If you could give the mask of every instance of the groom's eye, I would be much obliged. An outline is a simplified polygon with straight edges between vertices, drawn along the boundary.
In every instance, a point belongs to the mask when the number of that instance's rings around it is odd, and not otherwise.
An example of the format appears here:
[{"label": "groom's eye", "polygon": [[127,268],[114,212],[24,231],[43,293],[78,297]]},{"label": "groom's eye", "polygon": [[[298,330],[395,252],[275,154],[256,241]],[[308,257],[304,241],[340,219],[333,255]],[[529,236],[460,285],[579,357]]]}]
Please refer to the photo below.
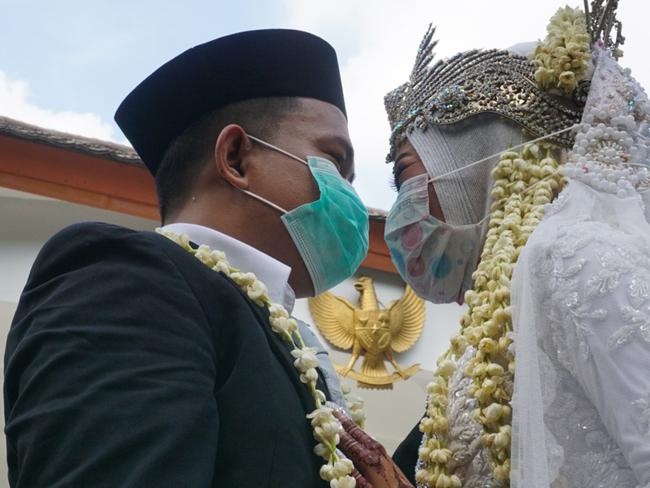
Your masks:
[{"label": "groom's eye", "polygon": [[342,155],[334,153],[332,153],[328,155],[334,162],[340,170],[342,169],[344,161],[345,161],[345,157]]},{"label": "groom's eye", "polygon": [[323,154],[323,156],[329,161],[336,166],[337,170],[341,173],[342,173],[342,166],[341,159],[331,154],[327,153]]},{"label": "groom's eye", "polygon": [[316,140],[315,143],[321,154],[333,163],[337,168],[342,177],[351,182],[354,180],[354,152],[352,147],[346,138],[335,136],[327,136]]},{"label": "groom's eye", "polygon": [[347,163],[347,159],[345,155],[334,153],[326,154],[326,158],[332,162],[336,167],[341,176],[351,182],[354,180],[355,175],[350,172],[349,166],[351,166]]}]

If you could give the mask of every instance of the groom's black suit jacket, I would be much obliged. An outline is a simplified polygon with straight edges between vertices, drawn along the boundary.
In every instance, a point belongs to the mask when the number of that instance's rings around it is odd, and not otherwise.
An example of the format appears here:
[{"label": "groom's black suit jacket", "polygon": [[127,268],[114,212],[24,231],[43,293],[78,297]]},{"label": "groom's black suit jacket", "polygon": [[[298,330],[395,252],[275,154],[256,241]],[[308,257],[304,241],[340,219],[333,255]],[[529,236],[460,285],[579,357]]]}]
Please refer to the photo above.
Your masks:
[{"label": "groom's black suit jacket", "polygon": [[229,487],[326,487],[318,474],[322,461],[311,452],[315,443],[305,415],[313,409],[312,400],[298,376],[287,346],[271,331],[266,310],[255,305],[232,281],[202,264],[181,247],[159,235],[98,223],[71,225],[51,239],[40,252],[23,293],[6,343],[4,392],[9,476],[12,488],[105,487]]}]

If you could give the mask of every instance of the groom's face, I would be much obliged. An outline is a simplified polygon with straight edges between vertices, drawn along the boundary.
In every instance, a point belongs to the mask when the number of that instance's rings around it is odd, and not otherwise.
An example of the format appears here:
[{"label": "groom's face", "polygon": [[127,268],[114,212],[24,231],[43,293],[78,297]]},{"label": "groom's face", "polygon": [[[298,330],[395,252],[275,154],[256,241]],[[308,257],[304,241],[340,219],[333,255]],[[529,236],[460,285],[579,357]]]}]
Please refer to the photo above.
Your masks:
[{"label": "groom's face", "polygon": [[[394,187],[398,190],[404,182],[411,178],[427,173],[424,164],[410,142],[407,139],[397,150],[393,168],[394,182]],[[429,209],[431,214],[439,220],[446,221],[438,199],[432,184],[428,184],[429,202]]]}]

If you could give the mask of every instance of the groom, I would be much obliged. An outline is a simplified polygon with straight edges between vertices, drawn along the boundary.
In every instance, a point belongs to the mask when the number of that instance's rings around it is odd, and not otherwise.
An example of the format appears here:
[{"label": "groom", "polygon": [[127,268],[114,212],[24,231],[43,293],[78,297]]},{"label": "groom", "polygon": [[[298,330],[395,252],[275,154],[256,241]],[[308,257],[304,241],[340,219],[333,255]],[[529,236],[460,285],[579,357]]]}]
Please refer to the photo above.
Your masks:
[{"label": "groom", "polygon": [[[204,265],[189,252],[163,236],[100,223],[82,223],[63,230],[43,246],[30,274],[8,337],[5,360],[5,412],[10,485],[16,488],[79,486],[108,487],[325,487],[318,473],[324,461],[313,453],[315,442],[307,416],[315,402],[295,367],[289,346],[271,329],[268,310],[253,302],[234,281]],[[162,221],[166,232],[187,235],[193,248],[200,244],[224,253],[234,268],[255,274],[267,287],[270,300],[291,312],[295,297],[311,296],[351,276],[365,256],[368,243],[367,212],[347,182],[354,177],[354,163],[336,55],[330,44],[310,34],[291,30],[262,30],[232,35],[192,48],[162,66],[134,89],[117,110],[116,120],[156,180]],[[336,382],[325,373],[327,361],[321,361],[317,386],[329,399],[336,395]]]}]

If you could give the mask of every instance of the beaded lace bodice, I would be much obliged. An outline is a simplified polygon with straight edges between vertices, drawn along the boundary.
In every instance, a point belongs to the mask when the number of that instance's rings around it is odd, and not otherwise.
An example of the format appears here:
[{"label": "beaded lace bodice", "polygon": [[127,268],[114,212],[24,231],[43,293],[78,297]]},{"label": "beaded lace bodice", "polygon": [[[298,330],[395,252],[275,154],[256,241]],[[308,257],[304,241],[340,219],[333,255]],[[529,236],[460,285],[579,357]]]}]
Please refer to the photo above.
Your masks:
[{"label": "beaded lace bodice", "polygon": [[[646,315],[650,310],[650,227],[645,223],[639,197],[620,198],[599,193],[581,183],[573,182],[531,238],[520,260],[515,292],[526,297],[521,304],[525,311],[518,322],[523,328],[533,324],[542,404],[538,407],[541,422],[537,432],[524,442],[536,442],[552,487],[609,487],[634,488],[641,485],[639,480],[650,480],[650,438],[643,422],[644,401],[650,393],[650,315]],[[518,361],[525,363],[529,361],[518,348]],[[534,469],[529,464],[518,466],[519,471]],[[527,273],[527,283],[523,284],[523,272]],[[620,220],[624,215],[630,219],[627,223]],[[515,410],[524,399],[515,401]]]},{"label": "beaded lace bodice", "polygon": [[459,360],[454,375],[450,378],[448,395],[449,399],[448,417],[450,425],[449,434],[449,447],[454,453],[454,473],[459,476],[465,488],[496,488],[502,486],[491,475],[491,470],[489,464],[489,455],[482,445],[480,439],[483,427],[472,418],[472,412],[477,406],[477,401],[469,391],[472,380],[465,376],[464,372],[471,358],[476,354],[476,350],[470,346]]},{"label": "beaded lace bodice", "polygon": [[[644,465],[644,458],[650,460],[650,449],[644,446],[650,442],[650,378],[638,382],[637,377],[650,370],[650,244],[641,235],[630,235],[582,211],[581,204],[576,208],[569,205],[569,200],[593,203],[585,207],[603,211],[593,201],[593,190],[575,182],[566,192],[531,240],[521,260],[523,265],[530,268],[528,284],[534,297],[537,332],[537,341],[544,415],[545,438],[537,440],[547,443],[542,451],[547,457],[554,488],[577,487],[608,487],[633,488],[640,486],[617,441],[623,436],[630,440],[627,452]],[[456,471],[466,488],[499,486],[491,477],[486,453],[479,441],[481,427],[470,417],[476,401],[468,391],[471,381],[462,374],[467,362],[474,352],[470,347],[459,361],[457,370],[450,382],[449,393],[450,447],[454,453]],[[616,410],[616,418],[637,418],[633,433],[609,432],[598,411],[609,417]],[[612,195],[612,202],[621,207],[616,210],[635,218],[643,218],[637,198],[622,200]],[[603,368],[614,367],[613,376],[605,383]],[[620,381],[620,394],[609,388]],[[650,462],[645,462],[647,471],[650,477]],[[633,353],[637,359],[625,360]]]},{"label": "beaded lace bodice", "polygon": [[[530,263],[532,280],[527,280],[535,297],[535,315],[543,319],[534,322],[540,325],[537,336],[545,433],[542,453],[546,455],[553,488],[580,487],[604,487],[633,488],[640,486],[618,443],[620,437],[628,438],[626,452],[638,461],[649,477],[650,458],[650,422],[650,378],[638,381],[650,368],[650,243],[638,235],[630,235],[620,229],[615,229],[568,205],[569,200],[589,201],[594,191],[576,182],[576,187],[568,189],[541,227],[534,240],[530,240],[521,264]],[[450,448],[454,451],[455,471],[463,481],[463,486],[471,488],[500,486],[491,478],[487,455],[479,440],[481,428],[471,417],[476,401],[468,391],[471,381],[462,374],[467,362],[475,352],[470,347],[458,362],[458,368],[450,382],[449,392]],[[610,433],[601,419],[599,411],[608,417],[617,411],[616,418],[636,420],[633,425]],[[615,199],[620,211],[627,213],[634,219],[643,217],[637,201]],[[613,376],[605,383],[602,368],[614,367]],[[619,381],[620,391],[609,389]],[[632,353],[636,360],[627,359]],[[612,423],[621,426],[615,418]]]}]

